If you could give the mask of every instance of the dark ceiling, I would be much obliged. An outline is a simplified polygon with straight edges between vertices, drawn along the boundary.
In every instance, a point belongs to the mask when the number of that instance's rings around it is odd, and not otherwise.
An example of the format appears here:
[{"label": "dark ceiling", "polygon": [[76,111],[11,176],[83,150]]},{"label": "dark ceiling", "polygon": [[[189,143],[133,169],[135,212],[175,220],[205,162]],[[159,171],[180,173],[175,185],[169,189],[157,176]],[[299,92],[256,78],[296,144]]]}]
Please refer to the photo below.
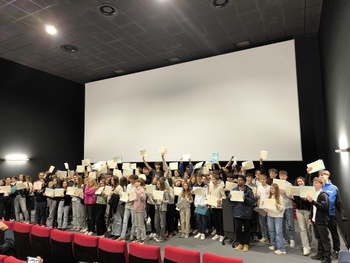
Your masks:
[{"label": "dark ceiling", "polygon": [[[80,83],[84,83],[174,64],[169,59],[176,58],[183,62],[290,39],[306,38],[318,35],[323,0],[215,0],[217,4],[229,4],[220,8],[214,7],[214,0],[14,0],[0,0],[0,57],[55,75]],[[120,13],[113,17],[104,16],[100,14],[98,6],[103,3],[113,4]],[[48,24],[56,26],[59,33],[53,36],[47,34],[44,26]],[[72,45],[77,47],[78,51],[71,53],[61,49],[61,45]],[[112,8],[101,8],[108,13],[112,13]]]}]

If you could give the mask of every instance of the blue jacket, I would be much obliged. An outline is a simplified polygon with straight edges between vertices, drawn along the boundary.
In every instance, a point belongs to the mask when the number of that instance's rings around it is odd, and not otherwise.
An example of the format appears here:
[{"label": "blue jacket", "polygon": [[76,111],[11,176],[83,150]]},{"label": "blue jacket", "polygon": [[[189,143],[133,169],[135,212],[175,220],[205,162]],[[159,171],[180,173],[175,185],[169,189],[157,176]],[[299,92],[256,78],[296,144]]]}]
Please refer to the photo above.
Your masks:
[{"label": "blue jacket", "polygon": [[338,188],[329,181],[330,182],[326,183],[325,184],[322,188],[322,190],[328,194],[329,198],[329,214],[330,216],[334,216],[337,214],[336,213],[335,209],[337,208],[343,220],[345,216],[343,208],[340,197]]},{"label": "blue jacket", "polygon": [[[249,186],[245,186],[244,190],[243,190],[245,198],[244,197],[244,202],[230,202],[233,203],[233,217],[235,218],[248,219],[252,219],[253,211],[253,207],[256,202],[253,192]],[[239,191],[239,185],[232,190],[236,190]]]}]

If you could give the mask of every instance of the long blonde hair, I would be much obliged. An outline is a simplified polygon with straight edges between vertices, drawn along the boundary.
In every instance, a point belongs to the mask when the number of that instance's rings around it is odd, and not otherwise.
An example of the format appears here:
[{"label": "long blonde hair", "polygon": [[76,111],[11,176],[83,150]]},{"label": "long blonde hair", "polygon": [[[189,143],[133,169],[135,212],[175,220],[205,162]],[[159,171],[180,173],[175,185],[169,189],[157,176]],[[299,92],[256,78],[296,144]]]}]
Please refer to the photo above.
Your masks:
[{"label": "long blonde hair", "polygon": [[[184,182],[183,185],[181,193],[181,197],[183,198],[188,197],[186,198],[191,198],[191,190],[189,184],[186,182]],[[184,189],[184,185],[186,184],[188,186],[187,190]]]},{"label": "long blonde hair", "polygon": [[274,183],[270,185],[273,187],[274,187],[275,191],[274,195],[273,193],[272,195],[271,191],[268,198],[271,199],[271,198],[273,194],[277,204],[280,204],[280,192],[278,184]]}]

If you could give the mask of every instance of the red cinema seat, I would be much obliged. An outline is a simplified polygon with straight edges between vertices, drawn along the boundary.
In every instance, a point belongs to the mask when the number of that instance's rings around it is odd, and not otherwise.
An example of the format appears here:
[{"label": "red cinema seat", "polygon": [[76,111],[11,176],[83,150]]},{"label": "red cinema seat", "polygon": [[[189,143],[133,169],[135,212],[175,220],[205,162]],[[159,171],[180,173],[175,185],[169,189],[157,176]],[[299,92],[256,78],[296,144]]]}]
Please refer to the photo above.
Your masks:
[{"label": "red cinema seat", "polygon": [[45,262],[52,262],[51,257],[51,250],[50,239],[52,228],[43,227],[38,225],[33,225],[31,231],[31,245],[32,255],[37,256],[35,255],[40,255],[40,256],[44,261]]},{"label": "red cinema seat", "polygon": [[189,263],[187,262],[196,263],[200,263],[200,254],[198,251],[192,250],[187,250],[170,246],[166,246],[164,249],[164,263],[172,263],[176,262],[177,263]]},{"label": "red cinema seat", "polygon": [[138,263],[142,262],[153,263],[162,263],[162,261],[160,251],[160,247],[156,246],[143,245],[138,243],[130,243],[129,246],[129,263]]},{"label": "red cinema seat", "polygon": [[27,255],[28,256],[32,256],[31,250],[30,235],[32,225],[18,222],[14,222],[13,229],[14,233],[15,243],[16,258],[17,258],[21,260],[26,260]]},{"label": "red cinema seat", "polygon": [[75,263],[74,257],[73,254],[73,241],[74,233],[70,232],[67,232],[54,229],[54,230],[51,231],[50,239],[51,243],[51,252],[52,262],[55,263]]},{"label": "red cinema seat", "polygon": [[98,255],[97,253],[99,238],[98,236],[91,236],[78,233],[74,235],[73,245],[74,257],[76,261],[89,262],[98,262]]},{"label": "red cinema seat", "polygon": [[243,261],[242,259],[226,257],[220,256],[206,252],[202,254],[202,263],[243,263]]},{"label": "red cinema seat", "polygon": [[0,263],[4,263],[4,260],[9,256],[3,255],[1,255],[0,253]]},{"label": "red cinema seat", "polygon": [[112,240],[105,238],[101,238],[99,239],[98,250],[98,256],[99,260],[97,261],[100,263],[108,263],[113,262],[124,263],[128,263],[128,255],[127,242],[125,241],[118,241]]},{"label": "red cinema seat", "polygon": [[4,263],[26,263],[26,261],[22,260],[20,260],[12,256],[8,256],[10,257],[5,258]]}]

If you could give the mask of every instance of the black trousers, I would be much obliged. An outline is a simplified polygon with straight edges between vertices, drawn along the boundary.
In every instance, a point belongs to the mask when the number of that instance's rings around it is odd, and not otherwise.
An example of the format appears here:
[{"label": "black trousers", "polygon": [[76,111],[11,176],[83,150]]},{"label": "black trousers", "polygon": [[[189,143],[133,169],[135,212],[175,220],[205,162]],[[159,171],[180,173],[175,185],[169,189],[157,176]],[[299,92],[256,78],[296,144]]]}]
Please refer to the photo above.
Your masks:
[{"label": "black trousers", "polygon": [[95,215],[96,209],[96,204],[85,204],[87,213],[87,221],[88,231],[91,232],[95,232],[96,218],[96,213]]},{"label": "black trousers", "polygon": [[[245,245],[245,244],[249,245],[250,241],[251,227],[251,219],[248,219],[234,218],[235,220],[235,225],[234,225],[236,232],[236,239],[239,244]],[[243,228],[244,226],[244,230],[243,232]]]},{"label": "black trousers", "polygon": [[222,209],[212,208],[213,217],[212,217],[214,221],[214,225],[216,232],[216,234],[220,236],[224,236],[223,225],[223,211]]},{"label": "black trousers", "polygon": [[318,243],[317,252],[318,255],[323,257],[324,260],[330,263],[331,261],[331,247],[330,240],[328,236],[328,230],[327,225],[313,224],[314,234],[316,239]]},{"label": "black trousers", "polygon": [[332,238],[333,246],[333,250],[336,251],[340,252],[340,240],[339,235],[337,230],[337,226],[336,217],[332,215],[328,221],[328,228],[331,234]]},{"label": "black trousers", "polygon": [[167,204],[166,221],[166,230],[169,234],[174,232],[174,216],[173,212],[175,204]]},{"label": "black trousers", "polygon": [[103,235],[105,234],[107,230],[105,220],[105,214],[107,205],[100,204],[96,204],[96,232],[98,236]]},{"label": "black trousers", "polygon": [[149,218],[150,216],[151,233],[156,233],[155,224],[155,205],[152,205],[147,203],[146,206],[147,210],[147,214]]},{"label": "black trousers", "polygon": [[4,220],[8,221],[10,220],[11,212],[11,200],[9,196],[1,196],[0,199],[0,218],[1,220],[4,216]]}]

